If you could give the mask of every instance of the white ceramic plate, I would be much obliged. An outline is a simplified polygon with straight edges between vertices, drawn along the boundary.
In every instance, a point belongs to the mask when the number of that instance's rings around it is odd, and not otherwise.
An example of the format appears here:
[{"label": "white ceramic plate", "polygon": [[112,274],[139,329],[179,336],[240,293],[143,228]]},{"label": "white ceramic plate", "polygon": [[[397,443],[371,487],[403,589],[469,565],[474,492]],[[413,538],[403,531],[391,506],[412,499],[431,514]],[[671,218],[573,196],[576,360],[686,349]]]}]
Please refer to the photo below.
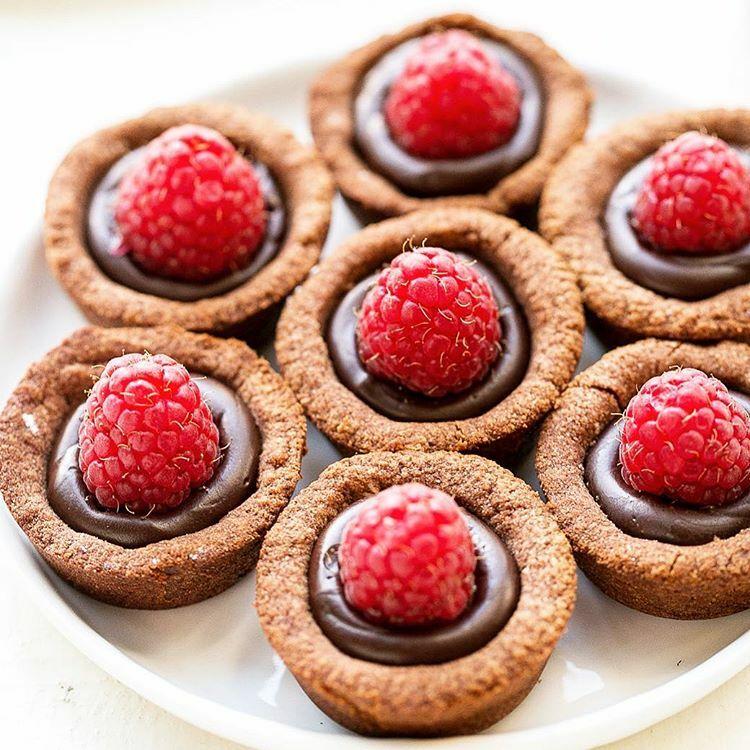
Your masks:
[{"label": "white ceramic plate", "polygon": [[[194,606],[166,612],[129,611],[102,604],[74,591],[45,566],[2,505],[0,543],[14,562],[16,575],[52,623],[84,653],[116,678],[172,713],[206,730],[260,750],[299,746],[317,740],[331,750],[380,745],[399,749],[413,744],[489,748],[537,748],[549,742],[556,750],[591,747],[629,735],[691,704],[750,663],[750,612],[712,621],[680,622],[662,620],[632,611],[603,596],[581,575],[578,603],[569,627],[532,694],[513,714],[483,734],[468,738],[428,741],[366,739],[341,730],[311,703],[265,641],[253,609],[254,575],[223,594]],[[0,379],[0,397],[5,398],[26,366],[84,321],[47,272],[37,232],[18,250],[8,288],[0,290],[0,327],[4,356]],[[274,116],[308,139],[305,117],[306,89],[321,60],[286,68],[211,92],[207,98],[233,100]],[[589,72],[597,96],[593,129],[598,131],[624,116],[679,105],[667,95],[631,81]],[[305,460],[303,484],[312,481],[324,466],[338,458],[335,449],[311,426],[310,451]],[[358,226],[341,200],[337,199],[329,249]],[[582,367],[596,360],[603,350],[592,335],[588,335]],[[530,455],[518,467],[519,474],[536,485]]]}]

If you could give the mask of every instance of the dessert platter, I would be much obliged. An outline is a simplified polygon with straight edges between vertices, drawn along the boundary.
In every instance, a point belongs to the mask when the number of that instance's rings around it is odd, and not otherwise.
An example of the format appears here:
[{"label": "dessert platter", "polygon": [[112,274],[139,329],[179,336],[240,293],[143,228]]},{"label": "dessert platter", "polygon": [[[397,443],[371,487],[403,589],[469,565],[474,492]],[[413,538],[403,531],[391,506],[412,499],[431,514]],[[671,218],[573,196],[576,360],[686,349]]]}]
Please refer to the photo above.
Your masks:
[{"label": "dessert platter", "polygon": [[48,319],[33,359],[22,345],[10,353],[27,369],[17,381],[3,376],[0,422],[1,537],[18,577],[48,617],[76,646],[119,680],[190,723],[255,748],[291,747],[317,740],[332,748],[421,745],[586,748],[624,737],[687,706],[750,663],[750,196],[750,111],[664,109],[668,96],[636,86],[597,86],[536,35],[501,28],[464,14],[422,21],[329,61],[266,74],[181,106],[157,109],[87,136],[70,150],[50,180],[42,239],[19,249],[19,272],[1,303],[14,330]]}]

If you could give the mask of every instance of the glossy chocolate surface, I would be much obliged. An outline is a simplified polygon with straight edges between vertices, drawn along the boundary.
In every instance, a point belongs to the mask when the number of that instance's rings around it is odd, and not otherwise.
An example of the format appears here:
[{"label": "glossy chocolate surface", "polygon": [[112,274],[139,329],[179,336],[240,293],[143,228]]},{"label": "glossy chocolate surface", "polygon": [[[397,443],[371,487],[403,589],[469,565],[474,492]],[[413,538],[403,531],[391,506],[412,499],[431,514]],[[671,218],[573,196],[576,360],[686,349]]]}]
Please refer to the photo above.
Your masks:
[{"label": "glossy chocolate surface", "polygon": [[354,105],[355,140],[366,161],[377,171],[392,181],[407,193],[418,196],[452,195],[486,191],[507,175],[516,170],[536,153],[543,127],[544,109],[543,91],[535,70],[529,62],[508,46],[493,40],[481,39],[482,45],[512,74],[519,86],[522,96],[519,122],[516,131],[507,143],[489,151],[472,157],[457,159],[426,159],[414,156],[403,149],[392,139],[383,112],[383,105],[392,84],[403,68],[407,57],[419,43],[421,39],[412,39],[397,46],[382,56],[365,75]]},{"label": "glossy chocolate surface", "polygon": [[[685,300],[695,300],[704,299],[736,286],[750,282],[750,242],[733,252],[707,255],[664,253],[652,249],[641,241],[631,224],[631,213],[634,207],[640,187],[650,168],[651,156],[639,163],[624,175],[611,194],[604,215],[604,226],[613,263],[624,274],[639,285],[664,295]],[[750,153],[735,147],[736,151],[750,168]]]},{"label": "glossy chocolate surface", "polygon": [[456,255],[472,263],[487,279],[500,311],[501,335],[501,352],[482,381],[460,393],[437,398],[428,397],[371,375],[362,364],[358,355],[356,337],[357,313],[367,293],[378,277],[376,273],[359,282],[341,301],[331,316],[326,333],[327,344],[337,375],[345,386],[379,413],[398,421],[440,421],[466,419],[484,413],[496,405],[512,392],[522,380],[527,370],[530,354],[530,337],[527,322],[522,310],[509,288],[489,266],[463,253],[454,251]]},{"label": "glossy chocolate surface", "polygon": [[267,224],[264,239],[249,264],[244,268],[230,273],[215,280],[204,282],[191,282],[157,276],[140,268],[128,255],[115,255],[111,252],[119,246],[120,238],[114,214],[114,203],[121,180],[138,159],[145,146],[130,152],[114,163],[93,192],[88,211],[88,245],[90,253],[102,271],[114,281],[140,292],[171,300],[189,302],[226,293],[246,282],[275,257],[283,241],[286,228],[286,212],[280,191],[269,169],[263,163],[253,162],[264,198],[267,214]]},{"label": "glossy chocolate surface", "polygon": [[472,653],[485,645],[502,629],[515,610],[520,593],[520,576],[515,560],[495,532],[470,513],[462,511],[469,526],[478,556],[475,572],[476,589],[472,599],[462,614],[453,622],[411,627],[385,626],[370,622],[348,605],[339,579],[337,552],[345,527],[362,509],[365,500],[351,506],[333,520],[317,540],[312,553],[309,572],[310,604],[314,618],[324,633],[340,651],[354,657],[377,663],[402,666],[443,663]]},{"label": "glossy chocolate surface", "polygon": [[[683,546],[704,544],[714,540],[727,538],[750,526],[750,492],[725,506],[699,507],[671,501],[633,489],[622,478],[619,459],[620,424],[615,422],[607,426],[590,449],[585,461],[585,482],[591,493],[610,520],[623,531],[631,536]],[[747,395],[732,391],[732,395],[750,412],[750,399]]]},{"label": "glossy chocolate surface", "polygon": [[47,479],[49,504],[61,519],[74,529],[127,548],[134,548],[198,531],[216,522],[246,499],[254,491],[261,448],[261,436],[252,416],[244,403],[233,390],[213,378],[193,375],[211,411],[219,432],[221,459],[213,476],[205,486],[195,489],[181,505],[169,511],[141,516],[130,514],[123,509],[114,511],[102,507],[92,498],[85,485],[78,464],[78,430],[85,404],[77,408],[63,429],[51,455]]}]

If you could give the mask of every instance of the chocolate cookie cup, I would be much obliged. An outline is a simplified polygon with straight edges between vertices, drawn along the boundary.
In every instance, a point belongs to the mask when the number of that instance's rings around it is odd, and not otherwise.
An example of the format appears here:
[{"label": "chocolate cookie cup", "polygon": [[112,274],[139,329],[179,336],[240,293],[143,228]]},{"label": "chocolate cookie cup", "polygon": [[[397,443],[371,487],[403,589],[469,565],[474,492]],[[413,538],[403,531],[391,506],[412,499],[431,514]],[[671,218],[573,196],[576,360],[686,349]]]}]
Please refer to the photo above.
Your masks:
[{"label": "chocolate cookie cup", "polygon": [[[750,346],[729,341],[709,346],[647,339],[610,352],[576,378],[561,397],[556,409],[546,420],[540,434],[536,463],[541,486],[562,529],[570,541],[579,566],[604,593],[634,609],[662,617],[696,619],[723,616],[750,607],[750,579],[747,572],[750,555],[750,528],[709,542],[676,544],[633,536],[611,521],[588,486],[583,472],[588,452],[647,379],[678,366],[697,368],[718,378],[731,390],[750,394]],[[687,512],[705,514],[710,511],[698,509]]]},{"label": "chocolate cookie cup", "polygon": [[[300,475],[300,464],[305,445],[305,419],[289,388],[267,363],[241,342],[185,332],[175,327],[104,329],[89,327],[80,329],[31,367],[11,396],[0,417],[0,491],[12,515],[37,550],[62,578],[96,599],[124,607],[155,609],[176,607],[200,601],[223,591],[255,565],[262,539],[293,492]],[[194,373],[202,373],[232,389],[245,404],[260,433],[261,447],[254,491],[219,520],[200,530],[131,549],[73,529],[52,510],[47,495],[47,471],[60,431],[91,385],[92,368],[127,351],[146,351],[170,354]]]},{"label": "chocolate cookie cup", "polygon": [[[48,264],[60,282],[91,322],[108,326],[145,326],[174,324],[188,329],[230,335],[254,334],[295,286],[302,281],[318,259],[329,226],[333,186],[328,171],[313,149],[299,143],[292,134],[268,118],[236,106],[213,104],[196,104],[154,110],[142,116],[102,130],[77,144],[65,158],[51,180],[46,204],[44,240]],[[89,235],[89,211],[92,198],[101,199],[101,189],[112,190],[103,183],[116,178],[108,170],[171,127],[187,123],[206,126],[217,130],[258,167],[265,194],[272,193],[276,208],[271,212],[267,232],[274,243],[265,242],[248,268],[206,285],[186,284],[147,275],[126,258],[108,258],[105,265],[95,259],[103,254],[95,247],[100,230]],[[100,216],[93,226],[105,223]]]},{"label": "chocolate cookie cup", "polygon": [[[413,449],[470,451],[502,457],[517,452],[522,439],[550,408],[572,375],[582,348],[583,314],[578,291],[571,273],[544,241],[512,220],[477,209],[429,209],[371,225],[345,241],[288,300],[277,328],[276,352],[283,372],[311,419],[335,443],[348,452]],[[350,290],[401,252],[405,241],[412,239],[414,244],[429,243],[474,256],[507,285],[530,341],[528,364],[521,371],[520,381],[509,393],[475,416],[438,420],[424,415],[431,405],[423,400],[418,421],[392,417],[374,408],[341,380],[327,341],[327,330],[335,311]],[[390,393],[391,402],[399,398]],[[433,408],[441,405],[436,398]]]},{"label": "chocolate cookie cup", "polygon": [[[682,111],[634,119],[572,150],[556,169],[544,189],[540,209],[540,231],[569,262],[578,279],[586,306],[605,326],[618,342],[651,336],[680,340],[706,341],[723,339],[750,340],[750,319],[746,313],[750,302],[750,263],[747,248],[706,258],[669,257],[652,251],[639,250],[625,217],[612,216],[611,202],[616,199],[623,205],[624,196],[614,195],[637,177],[642,162],[654,154],[664,143],[691,129],[715,135],[741,151],[750,149],[750,110],[717,109],[701,111]],[[613,236],[624,248],[615,259],[611,244]],[[674,288],[672,295],[662,290]]]},{"label": "chocolate cookie cup", "polygon": [[[372,735],[436,736],[482,731],[514,709],[532,689],[572,613],[576,586],[575,569],[567,542],[536,493],[508,471],[481,457],[450,453],[378,452],[341,461],[327,468],[319,478],[291,502],[265,540],[258,566],[256,605],[265,634],[310,698],[333,719],[356,732]],[[340,651],[322,632],[311,612],[308,573],[313,547],[328,523],[352,504],[390,486],[405,482],[419,482],[452,495],[458,504],[489,526],[504,542],[517,563],[521,578],[521,592],[516,608],[504,627],[485,645],[467,656],[438,664],[390,666],[354,658]]]},{"label": "chocolate cookie cup", "polygon": [[[381,37],[346,56],[321,73],[313,83],[310,94],[310,120],[314,139],[343,194],[355,204],[376,215],[398,215],[421,208],[451,205],[481,207],[503,214],[518,206],[536,202],[550,170],[572,145],[581,140],[587,125],[591,94],[583,75],[533,34],[501,29],[467,14],[452,14],[416,23],[394,34]],[[389,53],[402,45],[430,33],[449,29],[463,29],[495,46],[506,64],[523,85],[525,80],[533,87],[541,124],[537,136],[538,144],[530,158],[517,158],[507,174],[487,180],[491,186],[485,192],[457,195],[454,186],[444,194],[428,197],[420,196],[399,184],[367,160],[358,144],[356,102],[368,73]],[[447,178],[464,167],[463,160],[438,160]],[[424,172],[424,163],[402,152],[404,159],[414,163],[412,170],[417,174]],[[527,129],[524,120],[532,114],[522,110],[521,130]],[[484,154],[471,159],[481,166],[486,159]],[[410,182],[425,185],[425,179],[412,176]]]}]

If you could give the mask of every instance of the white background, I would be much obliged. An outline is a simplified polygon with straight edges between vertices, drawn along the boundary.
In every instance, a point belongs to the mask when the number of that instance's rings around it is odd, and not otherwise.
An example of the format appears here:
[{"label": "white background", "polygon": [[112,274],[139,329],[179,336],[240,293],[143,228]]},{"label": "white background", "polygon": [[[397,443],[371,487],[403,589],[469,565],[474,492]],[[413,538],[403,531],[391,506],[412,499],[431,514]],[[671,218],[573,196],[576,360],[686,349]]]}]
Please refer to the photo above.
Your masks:
[{"label": "white background", "polygon": [[[270,1],[133,0],[129,2],[29,0],[0,2],[0,274],[12,274],[11,253],[39,224],[49,174],[71,144],[97,128],[161,104],[180,103],[253,72],[289,61],[335,54],[424,15],[459,9],[473,11],[499,24],[536,31],[586,71],[642,80],[688,106],[750,105],[750,0],[716,0],[712,2],[623,0],[611,2],[508,0],[469,2],[288,0]],[[24,595],[0,569],[0,745],[4,748],[106,748],[181,748],[215,750],[235,747],[183,724],[121,686],[83,658],[43,621]],[[750,671],[746,671],[691,709],[635,737],[609,747],[625,750],[747,747],[750,742]],[[1,352],[14,342],[0,338],[0,367],[4,367]],[[57,321],[33,321],[49,331]]]}]

